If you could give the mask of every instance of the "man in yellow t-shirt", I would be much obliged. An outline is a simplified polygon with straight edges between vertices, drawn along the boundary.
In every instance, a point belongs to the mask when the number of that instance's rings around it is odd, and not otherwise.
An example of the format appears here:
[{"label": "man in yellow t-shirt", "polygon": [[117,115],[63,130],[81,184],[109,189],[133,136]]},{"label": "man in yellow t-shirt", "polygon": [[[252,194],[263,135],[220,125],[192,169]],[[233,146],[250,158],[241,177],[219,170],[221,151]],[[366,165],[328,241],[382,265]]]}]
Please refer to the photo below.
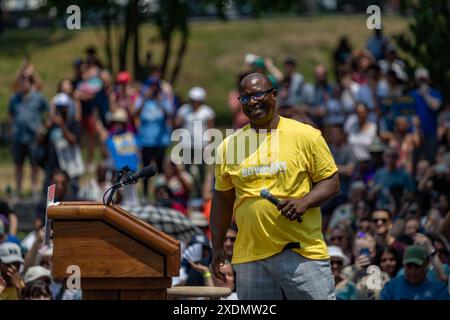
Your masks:
[{"label": "man in yellow t-shirt", "polygon": [[[234,213],[238,229],[232,262],[237,274],[237,292],[239,299],[335,299],[333,282],[326,245],[323,238],[320,207],[339,192],[339,183],[336,164],[320,132],[308,125],[276,115],[276,90],[271,87],[270,81],[264,74],[254,73],[245,77],[240,84],[240,102],[250,124],[224,140],[217,150],[215,176],[216,180],[211,212],[211,222],[213,253],[212,265],[215,276],[224,279],[220,270],[225,258],[223,243],[226,231]],[[267,189],[282,202],[277,206],[260,197],[261,189]]]}]

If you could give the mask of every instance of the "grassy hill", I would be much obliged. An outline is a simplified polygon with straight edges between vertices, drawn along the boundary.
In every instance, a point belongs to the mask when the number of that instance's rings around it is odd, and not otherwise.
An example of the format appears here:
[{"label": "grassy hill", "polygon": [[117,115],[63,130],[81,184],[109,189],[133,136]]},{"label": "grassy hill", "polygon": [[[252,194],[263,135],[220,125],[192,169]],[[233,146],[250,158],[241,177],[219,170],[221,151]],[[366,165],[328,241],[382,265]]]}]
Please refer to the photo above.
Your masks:
[{"label": "grassy hill", "polygon": [[[279,65],[283,57],[288,54],[298,57],[300,71],[309,78],[314,65],[320,62],[330,65],[332,51],[341,35],[348,35],[354,47],[363,47],[367,38],[372,32],[366,28],[366,15],[353,15],[351,16],[328,16],[312,18],[298,18],[242,21],[234,22],[198,22],[192,23],[190,40],[187,53],[176,88],[181,95],[185,96],[188,89],[194,85],[204,86],[208,92],[210,105],[222,115],[226,115],[226,92],[234,87],[235,76],[242,68],[244,55],[249,52],[271,57]],[[101,32],[93,28],[87,28],[80,31],[59,30],[55,31],[47,30],[6,31],[0,38],[0,119],[5,119],[7,102],[11,92],[11,82],[25,55],[29,54],[35,66],[45,81],[44,92],[47,97],[51,97],[55,92],[58,79],[72,76],[71,61],[75,58],[83,55],[86,45],[101,45]],[[160,44],[151,44],[150,39],[157,33],[153,25],[144,25],[141,32],[143,53],[148,49],[152,49],[158,62],[161,49]],[[406,21],[398,17],[386,17],[383,21],[387,35],[403,31],[406,26]]]},{"label": "grassy hill", "polygon": [[[236,75],[242,69],[245,53],[252,53],[272,57],[279,67],[284,56],[290,54],[299,60],[299,70],[310,80],[314,64],[321,63],[331,66],[331,53],[337,44],[339,37],[343,35],[348,36],[354,48],[363,48],[372,31],[366,29],[366,14],[347,16],[330,16],[251,20],[231,22],[193,22],[186,57],[175,90],[184,97],[191,86],[200,85],[206,88],[208,93],[208,102],[217,112],[219,122],[225,126],[230,117],[226,104],[227,92],[234,87]],[[49,98],[55,94],[57,82],[62,78],[72,76],[71,62],[75,57],[83,56],[85,48],[89,45],[101,45],[101,34],[96,28],[85,28],[79,31],[58,30],[54,31],[46,30],[5,31],[0,37],[0,120],[4,121],[7,117],[7,103],[11,93],[11,85],[16,71],[19,67],[25,54],[29,54],[35,66],[44,80],[44,94]],[[13,174],[9,151],[2,147],[0,151],[0,192],[13,181]],[[143,56],[146,50],[151,49],[155,55],[155,61],[159,61],[161,50],[160,44],[152,44],[150,39],[156,34],[155,27],[149,24],[142,27],[141,38]],[[390,35],[404,31],[407,26],[407,21],[399,17],[383,17],[384,34]]]}]

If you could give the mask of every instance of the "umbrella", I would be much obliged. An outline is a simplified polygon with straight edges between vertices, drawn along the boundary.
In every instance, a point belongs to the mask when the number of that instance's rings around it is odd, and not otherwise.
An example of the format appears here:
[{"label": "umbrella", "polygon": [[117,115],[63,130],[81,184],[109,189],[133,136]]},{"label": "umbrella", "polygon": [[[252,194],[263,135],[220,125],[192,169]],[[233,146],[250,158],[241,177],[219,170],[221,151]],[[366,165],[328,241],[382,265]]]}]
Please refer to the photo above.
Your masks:
[{"label": "umbrella", "polygon": [[180,212],[171,208],[149,205],[121,205],[122,208],[158,229],[180,241],[185,242],[189,242],[195,234],[202,234],[202,231],[187,217]]}]

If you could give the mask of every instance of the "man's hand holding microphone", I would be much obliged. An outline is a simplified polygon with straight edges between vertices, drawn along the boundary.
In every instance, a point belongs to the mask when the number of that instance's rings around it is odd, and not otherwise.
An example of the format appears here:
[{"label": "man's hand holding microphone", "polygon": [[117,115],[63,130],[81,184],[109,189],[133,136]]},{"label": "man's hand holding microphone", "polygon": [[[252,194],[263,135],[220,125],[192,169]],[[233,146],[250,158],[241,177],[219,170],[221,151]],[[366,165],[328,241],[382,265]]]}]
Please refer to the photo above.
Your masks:
[{"label": "man's hand holding microphone", "polygon": [[261,197],[269,201],[276,206],[283,216],[287,218],[292,221],[297,220],[300,224],[302,221],[302,217],[304,213],[308,210],[308,205],[303,198],[299,199],[294,199],[280,200],[272,195],[267,189],[263,189],[260,194]]}]

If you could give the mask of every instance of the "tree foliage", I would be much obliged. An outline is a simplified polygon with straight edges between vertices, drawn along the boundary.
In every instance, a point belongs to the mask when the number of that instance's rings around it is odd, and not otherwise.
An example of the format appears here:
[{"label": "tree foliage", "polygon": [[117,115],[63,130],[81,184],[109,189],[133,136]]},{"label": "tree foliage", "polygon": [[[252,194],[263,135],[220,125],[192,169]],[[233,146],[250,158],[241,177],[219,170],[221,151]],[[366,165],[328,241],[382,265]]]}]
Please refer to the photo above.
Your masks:
[{"label": "tree foliage", "polygon": [[429,70],[431,78],[435,87],[439,88],[444,94],[447,103],[450,99],[450,57],[448,53],[450,52],[450,2],[447,0],[421,0],[415,2],[413,20],[410,24],[408,33],[396,36],[395,39],[398,45],[409,57],[409,64],[414,67],[424,66]]}]

